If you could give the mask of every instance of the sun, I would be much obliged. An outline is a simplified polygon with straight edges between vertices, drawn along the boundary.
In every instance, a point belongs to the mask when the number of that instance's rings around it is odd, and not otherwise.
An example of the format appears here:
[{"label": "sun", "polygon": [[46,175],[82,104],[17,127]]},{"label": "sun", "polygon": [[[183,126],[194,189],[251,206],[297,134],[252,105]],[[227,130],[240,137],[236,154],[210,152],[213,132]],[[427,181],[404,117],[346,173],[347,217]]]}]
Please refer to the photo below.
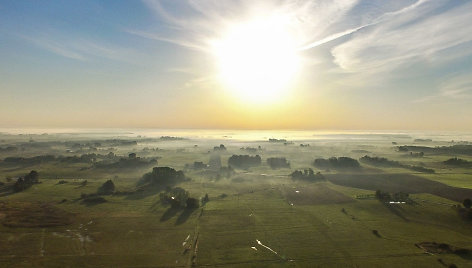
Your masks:
[{"label": "sun", "polygon": [[219,81],[236,96],[246,101],[261,103],[266,103],[282,98],[290,87],[300,67],[300,60],[297,54],[297,45],[294,37],[288,29],[286,20],[280,16],[274,16],[267,18],[251,20],[246,22],[233,25],[222,37],[214,43],[214,52],[219,72]]}]

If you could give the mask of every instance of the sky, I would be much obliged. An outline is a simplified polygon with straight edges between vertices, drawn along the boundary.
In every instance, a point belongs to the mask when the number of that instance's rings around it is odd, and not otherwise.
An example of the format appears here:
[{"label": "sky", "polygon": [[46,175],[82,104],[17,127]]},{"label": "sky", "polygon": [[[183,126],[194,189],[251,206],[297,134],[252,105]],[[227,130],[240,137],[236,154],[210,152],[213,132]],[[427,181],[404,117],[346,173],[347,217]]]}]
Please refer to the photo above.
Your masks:
[{"label": "sky", "polygon": [[398,130],[472,130],[472,0],[398,0],[394,1],[332,0],[309,1],[291,0],[269,1],[225,0],[61,1],[32,1],[0,0],[0,127],[130,128],[269,129]]}]

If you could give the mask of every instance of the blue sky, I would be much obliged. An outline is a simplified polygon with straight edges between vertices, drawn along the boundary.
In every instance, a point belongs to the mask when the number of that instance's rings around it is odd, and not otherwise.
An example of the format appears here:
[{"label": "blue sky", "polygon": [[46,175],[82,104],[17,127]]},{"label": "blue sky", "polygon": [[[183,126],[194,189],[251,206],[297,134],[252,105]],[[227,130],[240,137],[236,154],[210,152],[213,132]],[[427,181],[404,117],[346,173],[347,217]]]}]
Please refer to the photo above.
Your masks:
[{"label": "blue sky", "polygon": [[[472,1],[461,0],[449,1],[436,0],[362,1],[353,0],[321,1],[266,1],[256,4],[252,1],[197,0],[175,1],[4,1],[0,2],[0,127],[147,127],[170,128],[359,129],[415,129],[472,130]],[[211,43],[224,35],[225,31],[235,25],[263,17],[268,14],[281,14],[289,19],[289,27],[296,39],[302,61],[302,67],[284,99],[270,106],[246,103],[232,96],[216,78],[218,71]]]}]

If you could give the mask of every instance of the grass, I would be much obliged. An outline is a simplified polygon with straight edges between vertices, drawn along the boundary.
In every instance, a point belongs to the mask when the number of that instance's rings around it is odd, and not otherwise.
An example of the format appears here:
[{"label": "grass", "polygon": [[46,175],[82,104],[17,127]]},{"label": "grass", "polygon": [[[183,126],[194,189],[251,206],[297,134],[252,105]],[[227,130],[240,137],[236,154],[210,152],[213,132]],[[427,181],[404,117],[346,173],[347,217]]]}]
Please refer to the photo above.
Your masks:
[{"label": "grass", "polygon": [[[0,174],[4,177],[15,177],[36,169],[40,174],[40,183],[23,192],[1,196],[0,225],[0,267],[189,267],[196,247],[187,251],[183,243],[189,235],[188,243],[198,246],[195,262],[197,266],[206,267],[230,266],[237,267],[440,267],[439,258],[445,263],[454,263],[459,267],[471,266],[471,259],[453,254],[427,254],[414,244],[424,242],[447,243],[456,247],[472,249],[472,223],[463,221],[451,206],[459,201],[452,193],[439,197],[437,192],[427,190],[439,186],[449,190],[448,186],[472,189],[472,182],[466,169],[443,169],[438,159],[447,159],[448,155],[410,159],[393,149],[390,142],[364,141],[328,142],[303,141],[298,143],[311,143],[311,147],[287,146],[262,142],[226,142],[228,151],[221,154],[222,165],[226,165],[229,155],[245,153],[238,148],[262,146],[262,166],[238,171],[232,178],[215,181],[199,171],[187,170],[186,175],[192,179],[177,185],[191,192],[190,196],[199,198],[208,193],[210,201],[197,210],[173,210],[160,203],[157,190],[129,195],[105,195],[106,203],[84,205],[79,195],[94,193],[107,179],[112,179],[118,191],[132,191],[140,177],[151,169],[123,170],[82,169],[87,164],[65,164],[49,163],[33,166],[6,166],[0,162]],[[436,169],[437,174],[422,174],[402,169],[368,167],[363,164],[363,169],[352,174],[345,174],[341,171],[320,171],[328,176],[328,181],[313,183],[292,181],[288,175],[294,170],[312,167],[311,162],[318,157],[342,156],[361,157],[351,151],[362,148],[380,156],[404,163],[417,164],[421,162],[427,167]],[[164,149],[149,153],[159,157],[159,166],[169,166],[179,169],[196,161],[208,162],[213,146],[219,145],[221,141],[186,141],[182,143],[171,141],[144,144],[134,147],[119,148],[115,153],[139,152],[144,146]],[[378,188],[395,191],[399,189],[412,193],[411,197],[416,203],[389,206],[376,200],[358,200],[356,195],[371,194]],[[271,169],[264,161],[269,157],[286,157],[291,163],[291,169]],[[54,153],[60,152],[62,148],[54,148]],[[238,177],[242,179],[238,182],[231,180]],[[85,178],[88,184],[80,186]],[[58,184],[60,179],[68,183]],[[45,224],[49,221],[60,224]],[[467,189],[459,193],[469,193]]]}]

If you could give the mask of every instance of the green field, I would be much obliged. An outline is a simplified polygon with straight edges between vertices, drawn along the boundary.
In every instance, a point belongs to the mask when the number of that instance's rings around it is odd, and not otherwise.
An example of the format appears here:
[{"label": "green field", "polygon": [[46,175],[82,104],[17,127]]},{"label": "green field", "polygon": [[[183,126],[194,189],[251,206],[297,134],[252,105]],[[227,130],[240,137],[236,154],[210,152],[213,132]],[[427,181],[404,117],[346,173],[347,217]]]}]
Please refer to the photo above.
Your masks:
[{"label": "green field", "polygon": [[[430,252],[414,245],[423,242],[445,243],[455,247],[472,250],[472,221],[461,218],[455,205],[461,205],[463,198],[472,198],[472,174],[469,167],[447,167],[442,161],[455,157],[470,160],[470,155],[426,153],[420,158],[398,151],[392,140],[402,144],[413,144],[413,138],[384,136],[358,139],[336,136],[331,139],[314,139],[292,140],[293,144],[225,138],[192,138],[176,140],[130,136],[46,135],[1,135],[0,141],[0,235],[0,267],[286,267],[442,267],[454,264],[458,267],[472,267],[472,255]],[[207,193],[210,200],[196,208],[173,208],[161,201],[159,194],[165,187],[138,188],[137,182],[156,165],[122,168],[118,165],[101,167],[94,164],[102,158],[90,161],[67,160],[63,158],[93,153],[104,155],[114,153],[113,163],[133,152],[143,159],[156,158],[158,168],[167,166],[184,172],[187,180],[168,185],[186,189],[192,197],[200,199]],[[399,167],[378,166],[361,162],[359,169],[319,168],[312,166],[313,159],[346,156],[358,159],[366,154],[435,170],[430,174]],[[245,169],[235,168],[231,176],[219,175],[214,167],[195,169],[192,165],[196,160],[208,164],[217,154],[223,166],[227,166],[229,157],[236,155],[260,155],[263,164]],[[80,194],[93,194],[106,180],[112,180],[116,188],[114,194],[103,196],[105,203],[85,203]],[[409,193],[410,202],[403,204],[389,204],[372,197],[376,190]],[[10,190],[16,179],[32,170],[38,171],[40,183],[20,192]],[[295,170],[310,168],[327,178],[321,181],[294,180],[289,176]],[[271,169],[265,161],[271,157],[285,157],[290,163],[290,168]],[[54,159],[33,161],[27,159],[39,155],[55,155]],[[111,144],[110,139],[136,141],[136,144]],[[451,146],[447,141],[434,141],[424,146]],[[213,146],[225,145],[225,151],[214,151]],[[23,157],[23,160],[6,160],[12,157]],[[311,144],[303,148],[299,144]]]}]

